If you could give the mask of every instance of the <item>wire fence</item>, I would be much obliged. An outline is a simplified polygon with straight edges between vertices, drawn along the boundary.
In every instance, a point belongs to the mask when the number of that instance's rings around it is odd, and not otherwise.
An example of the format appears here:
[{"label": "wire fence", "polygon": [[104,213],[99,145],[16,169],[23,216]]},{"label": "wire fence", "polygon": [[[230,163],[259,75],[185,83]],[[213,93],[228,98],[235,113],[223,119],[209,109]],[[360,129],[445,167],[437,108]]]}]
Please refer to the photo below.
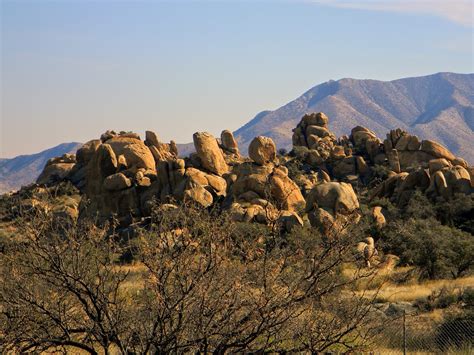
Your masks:
[{"label": "wire fence", "polygon": [[374,344],[372,354],[415,354],[419,355],[426,354],[474,354],[474,321],[470,319],[455,318],[442,320],[438,321],[422,315],[412,314],[407,314],[404,310],[402,314],[387,321],[379,335],[374,340]]}]

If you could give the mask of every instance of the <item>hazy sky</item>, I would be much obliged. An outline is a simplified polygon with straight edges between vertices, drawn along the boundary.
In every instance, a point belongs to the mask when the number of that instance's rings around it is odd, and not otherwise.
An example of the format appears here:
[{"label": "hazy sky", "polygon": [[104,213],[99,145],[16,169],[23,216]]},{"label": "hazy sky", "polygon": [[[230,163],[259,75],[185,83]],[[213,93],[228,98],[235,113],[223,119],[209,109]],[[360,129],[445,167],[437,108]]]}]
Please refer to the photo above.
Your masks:
[{"label": "hazy sky", "polygon": [[224,128],[237,129],[262,110],[278,108],[318,83],[345,77],[379,79],[384,80],[429,74],[442,71],[474,72],[472,0],[351,1],[345,0],[229,1],[72,1],[68,0],[44,1],[1,0],[1,64],[2,102],[0,158],[37,152],[63,142],[76,141],[84,142],[97,137],[106,129],[131,130],[143,134],[146,129],[154,129],[164,141],[190,142],[193,132],[207,130],[217,135]]}]

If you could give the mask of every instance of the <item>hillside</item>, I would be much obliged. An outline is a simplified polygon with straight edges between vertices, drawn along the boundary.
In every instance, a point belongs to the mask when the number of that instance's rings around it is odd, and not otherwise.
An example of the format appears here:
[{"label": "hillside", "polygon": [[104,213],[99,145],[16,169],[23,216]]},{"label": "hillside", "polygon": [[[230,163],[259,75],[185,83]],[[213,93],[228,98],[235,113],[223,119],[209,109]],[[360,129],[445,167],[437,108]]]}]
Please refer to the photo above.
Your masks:
[{"label": "hillside", "polygon": [[23,155],[10,159],[0,159],[0,193],[6,192],[11,190],[15,190],[34,181],[38,177],[49,159],[55,157],[68,153],[75,153],[78,148],[83,144],[72,141],[71,143],[64,143],[54,147],[32,155]]},{"label": "hillside", "polygon": [[359,125],[367,127],[382,137],[391,129],[399,127],[423,138],[437,141],[448,147],[453,153],[471,161],[474,148],[474,74],[437,73],[433,75],[395,80],[387,82],[374,80],[343,79],[336,81],[331,81],[315,86],[296,99],[274,111],[263,111],[234,133],[241,147],[242,151],[246,152],[247,146],[256,134],[272,137],[279,148],[291,148],[292,129],[304,114],[310,112],[325,112],[331,118],[330,129],[338,136],[349,134],[352,127]]}]

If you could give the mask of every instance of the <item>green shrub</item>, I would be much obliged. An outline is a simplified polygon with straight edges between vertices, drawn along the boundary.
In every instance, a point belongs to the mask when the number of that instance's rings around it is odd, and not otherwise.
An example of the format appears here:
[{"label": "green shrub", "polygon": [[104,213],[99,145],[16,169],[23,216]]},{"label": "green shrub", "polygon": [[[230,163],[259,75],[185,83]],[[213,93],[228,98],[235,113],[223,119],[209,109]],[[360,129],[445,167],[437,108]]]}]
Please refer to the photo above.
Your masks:
[{"label": "green shrub", "polygon": [[421,219],[411,219],[403,221],[392,222],[388,227],[384,229],[380,244],[385,252],[395,254],[401,258],[400,263],[407,265],[415,265],[420,269],[422,278],[436,279],[450,277],[456,278],[464,275],[470,272],[474,265],[474,237],[470,234],[455,228],[443,225],[433,218]]}]

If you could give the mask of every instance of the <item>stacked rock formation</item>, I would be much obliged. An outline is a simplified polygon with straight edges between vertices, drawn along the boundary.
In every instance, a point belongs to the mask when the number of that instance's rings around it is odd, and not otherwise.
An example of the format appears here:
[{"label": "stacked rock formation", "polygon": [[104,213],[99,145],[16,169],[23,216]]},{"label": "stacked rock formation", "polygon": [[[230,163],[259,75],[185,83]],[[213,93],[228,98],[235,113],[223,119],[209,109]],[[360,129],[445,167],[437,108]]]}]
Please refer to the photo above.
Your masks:
[{"label": "stacked rock formation", "polygon": [[[293,132],[293,145],[296,153],[303,154],[302,159],[313,167],[319,169],[321,175],[321,179],[328,181],[331,176],[337,179],[346,179],[350,181],[359,178],[365,178],[369,173],[369,168],[363,156],[359,155],[353,155],[352,143],[347,136],[337,140],[335,135],[329,130],[328,126],[329,118],[323,113],[312,113],[304,116]],[[357,127],[355,134],[357,143],[361,144],[374,134],[370,131],[361,127]],[[302,146],[303,152],[300,151]]]},{"label": "stacked rock formation", "polygon": [[372,197],[388,197],[397,204],[402,206],[408,202],[416,189],[420,190],[429,196],[435,198],[439,197],[449,200],[457,193],[469,194],[474,192],[474,169],[468,166],[467,162],[463,159],[455,157],[448,149],[436,142],[428,140],[421,140],[417,137],[397,128],[389,133],[383,143],[383,151],[386,157],[387,164],[390,170],[389,177],[372,192]]},{"label": "stacked rock formation", "polygon": [[[122,225],[128,225],[150,214],[155,201],[170,203],[177,201],[191,201],[205,208],[215,206],[229,211],[235,220],[271,224],[278,223],[287,230],[304,223],[304,219],[327,235],[359,220],[359,204],[356,193],[358,186],[366,184],[382,165],[389,176],[373,190],[370,197],[386,197],[403,206],[417,189],[434,198],[449,199],[458,193],[469,194],[474,191],[474,169],[436,142],[422,140],[399,129],[391,131],[383,142],[371,130],[359,126],[354,128],[349,135],[338,139],[329,129],[329,119],[324,113],[312,113],[304,116],[294,130],[293,139],[294,150],[289,154],[277,156],[277,149],[271,138],[258,136],[249,145],[248,158],[242,157],[236,140],[230,131],[224,130],[219,139],[206,132],[196,132],[193,137],[196,152],[188,158],[179,158],[175,142],[163,143],[153,131],[147,131],[144,142],[136,133],[107,131],[99,139],[89,141],[78,150],[76,155],[67,155],[49,160],[37,183],[43,185],[56,184],[63,180],[70,180],[82,194],[80,209],[83,215],[95,214],[101,222],[116,216]],[[373,224],[380,230],[386,222],[379,206],[371,211]]]},{"label": "stacked rock formation", "polygon": [[281,218],[285,218],[286,224],[290,220],[298,224],[302,224],[301,218],[296,212],[303,207],[305,201],[298,186],[288,176],[288,171],[286,167],[278,165],[276,155],[276,146],[269,137],[255,137],[249,146],[249,155],[253,162],[244,162],[235,168],[231,178],[234,182],[232,186],[232,196],[234,202],[231,206],[231,212],[235,220],[244,221],[254,220],[263,223]]}]

